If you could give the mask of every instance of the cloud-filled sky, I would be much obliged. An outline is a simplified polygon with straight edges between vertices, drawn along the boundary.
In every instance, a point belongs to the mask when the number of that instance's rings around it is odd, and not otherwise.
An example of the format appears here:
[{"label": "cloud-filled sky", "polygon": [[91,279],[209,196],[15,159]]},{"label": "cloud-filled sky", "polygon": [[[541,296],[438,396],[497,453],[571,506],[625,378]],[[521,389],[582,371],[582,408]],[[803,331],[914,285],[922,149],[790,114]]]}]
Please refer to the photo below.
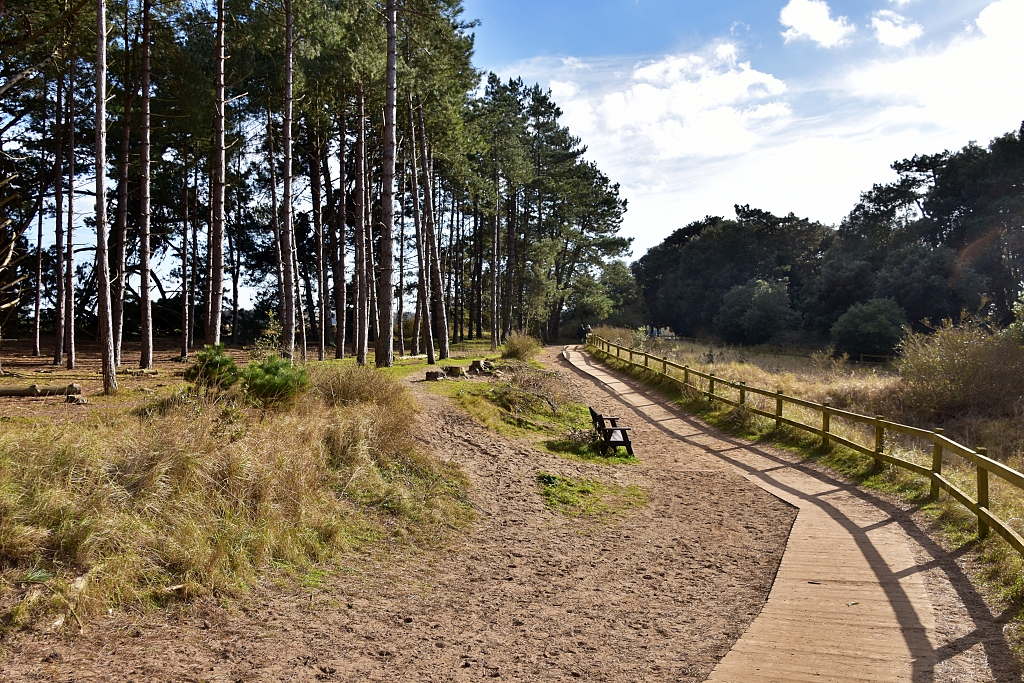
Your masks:
[{"label": "cloud-filled sky", "polygon": [[466,0],[466,18],[478,19],[476,65],[505,77],[519,76],[548,88],[564,112],[563,122],[588,146],[588,156],[621,185],[629,206],[623,233],[634,238],[635,258],[680,226],[709,214],[729,216],[737,203],[837,224],[870,185],[894,179],[890,163],[915,154],[957,149],[973,140],[982,143],[1021,126],[1024,115],[1024,93],[1015,74],[1024,57],[1024,0],[533,0]]}]

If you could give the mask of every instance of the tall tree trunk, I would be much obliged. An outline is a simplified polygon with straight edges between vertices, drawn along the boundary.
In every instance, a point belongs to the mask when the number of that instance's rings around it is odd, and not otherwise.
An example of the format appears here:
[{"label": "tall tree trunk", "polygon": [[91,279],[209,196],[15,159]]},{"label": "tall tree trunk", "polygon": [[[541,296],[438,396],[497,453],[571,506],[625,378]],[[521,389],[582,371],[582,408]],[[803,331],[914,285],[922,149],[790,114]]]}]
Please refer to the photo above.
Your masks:
[{"label": "tall tree trunk", "polygon": [[[183,205],[182,237],[181,248],[181,285],[182,317],[181,360],[188,358],[189,346],[190,306],[188,269],[189,265],[189,189],[187,170],[185,174]],[[187,144],[184,156],[187,160]]]},{"label": "tall tree trunk", "polygon": [[346,234],[347,230],[346,183],[346,168],[345,153],[347,136],[344,113],[339,118],[339,193],[335,217],[336,225],[332,235],[336,241],[331,244],[332,250],[335,304],[337,320],[336,322],[335,355],[338,359],[344,358],[346,338],[347,297],[346,284]]},{"label": "tall tree trunk", "polygon": [[399,276],[398,299],[398,341],[400,357],[405,357],[406,353],[404,330],[404,322],[405,272],[406,268],[405,253],[406,242],[404,201],[406,181],[406,174],[403,152],[403,158],[401,180],[398,196],[400,209],[399,216],[400,229],[399,242]]},{"label": "tall tree trunk", "polygon": [[151,225],[150,206],[151,202],[150,189],[151,164],[150,159],[150,111],[151,99],[150,84],[151,18],[152,0],[144,0],[143,4],[142,87],[141,114],[140,131],[141,135],[140,156],[140,271],[141,347],[140,368],[151,369],[153,365],[153,343],[152,308],[150,292],[150,235]]},{"label": "tall tree trunk", "polygon": [[[35,276],[36,288],[34,306],[33,357],[41,356],[40,340],[41,324],[40,320],[42,293],[42,252],[43,230],[43,204],[47,188],[46,177],[46,161],[45,148],[42,148],[40,154],[40,165],[39,169],[40,187],[39,207],[37,219],[36,262]],[[45,81],[44,82],[43,94],[44,114],[48,96]],[[46,123],[44,119],[43,130],[43,139],[46,140]]]},{"label": "tall tree trunk", "polygon": [[[431,335],[430,296],[429,280],[427,271],[429,259],[429,250],[425,245],[425,237],[421,217],[417,161],[415,151],[416,147],[412,100],[410,95],[408,102],[409,118],[409,132],[410,148],[414,152],[410,155],[411,167],[411,179],[410,186],[413,203],[413,209],[418,271],[418,295],[417,314],[419,318],[417,328],[422,327],[424,331],[423,340],[428,364],[435,364],[433,339]],[[415,353],[420,349],[414,349]]]},{"label": "tall tree trunk", "polygon": [[75,98],[76,52],[74,43],[72,43],[72,58],[69,76],[68,101],[69,112],[68,123],[68,222],[66,235],[65,270],[65,337],[66,369],[75,369],[75,301],[74,278],[74,203],[75,181]]},{"label": "tall tree trunk", "polygon": [[294,359],[296,322],[295,313],[295,277],[293,263],[294,241],[293,218],[293,175],[292,162],[293,158],[292,139],[293,105],[293,23],[292,0],[285,0],[285,77],[284,128],[284,218],[282,248],[284,271],[284,314],[283,327],[285,356],[290,359]]},{"label": "tall tree trunk", "polygon": [[394,363],[394,192],[396,129],[397,45],[396,29],[397,23],[396,0],[387,0],[385,9],[388,39],[387,49],[386,92],[384,115],[382,184],[381,200],[380,257],[379,313],[375,355],[376,367],[391,367]]},{"label": "tall tree trunk", "polygon": [[215,70],[216,108],[214,120],[215,135],[214,148],[212,195],[211,199],[212,213],[211,282],[210,286],[211,296],[210,318],[206,322],[206,343],[217,344],[221,342],[221,332],[223,297],[224,257],[226,161],[225,144],[225,59],[225,19],[224,0],[217,0],[217,24]]},{"label": "tall tree trunk", "polygon": [[55,163],[54,184],[56,273],[55,338],[53,365],[62,365],[64,360],[64,348],[65,298],[63,273],[64,265],[64,251],[63,247],[65,239],[63,221],[64,154],[65,124],[65,116],[63,104],[64,78],[63,73],[57,73],[56,98]]},{"label": "tall tree trunk", "polygon": [[316,265],[317,309],[317,322],[316,326],[318,359],[322,362],[325,358],[326,346],[326,317],[327,302],[325,288],[326,283],[324,257],[324,220],[322,198],[321,176],[319,162],[322,156],[321,151],[322,145],[320,141],[319,133],[310,135],[309,176],[311,189],[314,229]]},{"label": "tall tree trunk", "polygon": [[306,363],[307,359],[307,348],[306,321],[303,306],[300,286],[299,271],[296,250],[292,251],[292,269],[294,281],[293,292],[293,301],[296,315],[301,346],[300,358],[302,363]]},{"label": "tall tree trunk", "polygon": [[515,246],[517,189],[510,187],[509,196],[509,216],[507,228],[506,271],[506,279],[505,294],[506,302],[505,325],[505,337],[511,333],[513,324],[514,290],[514,278],[517,270]]},{"label": "tall tree trunk", "polygon": [[238,344],[239,302],[240,254],[240,250],[236,248],[236,242],[233,235],[238,231],[241,221],[241,214],[240,203],[236,203],[236,222],[235,229],[226,231],[231,261],[232,293],[232,310],[231,333],[230,339],[232,344]]},{"label": "tall tree trunk", "polygon": [[429,253],[431,289],[437,297],[438,305],[435,312],[436,316],[437,338],[439,346],[438,357],[443,360],[450,357],[447,318],[444,304],[443,289],[434,219],[434,203],[430,175],[427,171],[429,165],[425,137],[425,126],[422,105],[418,107],[420,135],[419,143],[424,167],[424,191],[425,219],[423,223],[425,230],[424,237]]},{"label": "tall tree trunk", "polygon": [[285,286],[282,247],[282,234],[279,217],[280,209],[278,201],[277,188],[276,161],[274,151],[274,138],[271,111],[267,108],[267,135],[268,157],[270,176],[271,202],[272,211],[271,222],[274,238],[276,277],[278,296],[278,321],[283,325],[285,314],[284,310],[285,302]]},{"label": "tall tree trunk", "polygon": [[491,256],[491,346],[492,352],[498,348],[500,334],[499,322],[500,248],[501,239],[500,228],[500,194],[499,177],[496,171],[494,175],[495,201],[493,220],[492,249]]},{"label": "tall tree trunk", "polygon": [[[131,120],[133,104],[137,95],[135,84],[130,74],[131,69],[130,56],[132,52],[126,44],[125,57],[125,95],[120,146],[118,192],[118,210],[115,223],[114,244],[114,279],[112,285],[112,306],[115,358],[115,365],[120,367],[122,358],[123,320],[126,286],[127,254],[127,231],[129,167]],[[125,2],[125,22],[124,36],[127,44],[130,5]]]},{"label": "tall tree trunk", "polygon": [[356,361],[360,365],[365,365],[368,343],[368,284],[366,245],[366,144],[365,117],[365,97],[363,85],[359,84],[357,95],[357,130],[355,208],[356,219],[355,234],[355,252],[357,295],[355,338]]},{"label": "tall tree trunk", "polygon": [[95,123],[96,139],[95,165],[96,223],[97,238],[96,247],[96,265],[98,297],[98,306],[104,391],[107,395],[117,391],[116,367],[114,363],[113,333],[110,295],[111,291],[107,243],[108,236],[105,183],[106,175],[106,46],[107,39],[106,24],[106,0],[97,0],[97,27],[96,82],[96,119]]},{"label": "tall tree trunk", "polygon": [[198,150],[197,157],[193,169],[193,180],[192,184],[195,189],[195,198],[193,206],[191,225],[191,274],[189,292],[189,305],[190,309],[188,339],[188,348],[190,349],[194,346],[196,325],[197,309],[196,294],[199,281],[199,263],[198,240],[199,210]]}]

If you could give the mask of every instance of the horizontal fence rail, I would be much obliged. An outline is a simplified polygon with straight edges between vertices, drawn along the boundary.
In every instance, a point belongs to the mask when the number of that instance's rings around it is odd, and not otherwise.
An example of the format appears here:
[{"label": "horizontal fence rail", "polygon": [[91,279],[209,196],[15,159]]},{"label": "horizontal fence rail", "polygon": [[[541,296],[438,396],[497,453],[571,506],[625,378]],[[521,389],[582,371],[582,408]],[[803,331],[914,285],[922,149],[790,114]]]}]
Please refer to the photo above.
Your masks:
[{"label": "horizontal fence rail", "polygon": [[[1024,557],[1024,538],[989,510],[989,475],[996,475],[1016,488],[1024,490],[1024,474],[987,457],[987,448],[973,450],[945,436],[942,429],[927,430],[885,420],[883,416],[869,416],[833,408],[827,403],[819,403],[786,395],[781,390],[773,391],[748,386],[743,382],[735,382],[673,362],[668,359],[614,344],[593,334],[587,337],[587,345],[632,366],[655,372],[679,386],[694,390],[709,400],[743,408],[749,412],[775,421],[777,429],[785,425],[820,436],[824,447],[837,444],[873,458],[878,468],[884,462],[913,472],[930,480],[932,497],[943,490],[978,517],[978,538],[985,538],[991,530],[999,534],[1019,553]],[[930,468],[903,459],[883,450],[886,432],[900,433],[932,443],[932,463]],[[952,453],[973,464],[977,472],[977,501],[956,486],[941,474],[946,453]],[[863,445],[829,431],[832,416],[874,427],[874,448]],[[784,404],[798,405],[821,413],[819,425],[808,425],[784,416]],[[762,410],[750,404],[746,398],[751,394],[774,400],[774,412]],[[716,393],[716,387],[728,387],[738,395],[735,399]],[[691,377],[706,380],[707,390],[691,382]],[[670,371],[682,374],[681,378]]]}]

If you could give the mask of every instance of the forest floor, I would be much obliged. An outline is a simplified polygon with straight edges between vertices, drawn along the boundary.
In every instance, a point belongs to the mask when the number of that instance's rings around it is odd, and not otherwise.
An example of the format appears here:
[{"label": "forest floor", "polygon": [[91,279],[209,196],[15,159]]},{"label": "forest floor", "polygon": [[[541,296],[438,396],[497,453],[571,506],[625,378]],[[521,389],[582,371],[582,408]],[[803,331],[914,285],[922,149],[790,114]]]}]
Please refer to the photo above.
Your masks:
[{"label": "forest floor", "polygon": [[[444,547],[376,546],[348,556],[344,566],[326,566],[296,579],[272,574],[243,596],[212,598],[145,612],[115,611],[85,624],[81,633],[7,632],[0,641],[0,679],[15,681],[311,681],[315,680],[460,681],[489,677],[508,680],[703,681],[759,613],[771,589],[797,511],[724,466],[710,466],[699,453],[654,430],[637,436],[639,462],[611,466],[560,457],[539,448],[537,438],[504,436],[482,426],[415,373],[406,377],[420,406],[420,434],[424,449],[460,465],[471,481],[470,498],[478,517],[465,531],[453,531]],[[28,399],[0,398],[0,417],[63,415],[104,408],[95,358],[86,348],[76,377],[56,371],[5,344],[3,384],[80,382],[93,406],[68,405],[59,397]],[[645,504],[607,509],[595,515],[567,516],[546,502],[540,474],[600,482],[617,491],[631,486],[643,491]],[[1000,637],[998,632],[978,634],[961,606],[951,604],[946,616],[947,639],[970,657],[936,680],[1017,680],[989,673],[984,650],[1008,653],[982,641]],[[180,381],[174,350],[157,353],[158,376],[125,376],[122,390],[143,391]],[[583,402],[630,420],[628,408],[596,384],[574,375]],[[540,359],[547,367],[571,374],[552,348]],[[1013,670],[1013,661],[1002,661],[996,670]],[[959,603],[948,587],[944,599]]]}]

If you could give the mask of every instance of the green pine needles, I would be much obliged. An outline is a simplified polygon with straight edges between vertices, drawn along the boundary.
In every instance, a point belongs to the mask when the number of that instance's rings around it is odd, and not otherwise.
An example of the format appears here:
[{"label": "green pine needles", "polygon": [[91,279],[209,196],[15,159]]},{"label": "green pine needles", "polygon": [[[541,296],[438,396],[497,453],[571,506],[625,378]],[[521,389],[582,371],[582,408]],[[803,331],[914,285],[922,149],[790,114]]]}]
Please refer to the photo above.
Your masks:
[{"label": "green pine needles", "polygon": [[223,392],[239,384],[245,397],[252,402],[265,408],[292,404],[298,396],[311,385],[305,368],[295,366],[287,360],[275,355],[267,355],[243,368],[237,366],[233,357],[227,353],[223,344],[207,345],[195,355],[195,362],[185,373],[185,379],[210,392]]}]

